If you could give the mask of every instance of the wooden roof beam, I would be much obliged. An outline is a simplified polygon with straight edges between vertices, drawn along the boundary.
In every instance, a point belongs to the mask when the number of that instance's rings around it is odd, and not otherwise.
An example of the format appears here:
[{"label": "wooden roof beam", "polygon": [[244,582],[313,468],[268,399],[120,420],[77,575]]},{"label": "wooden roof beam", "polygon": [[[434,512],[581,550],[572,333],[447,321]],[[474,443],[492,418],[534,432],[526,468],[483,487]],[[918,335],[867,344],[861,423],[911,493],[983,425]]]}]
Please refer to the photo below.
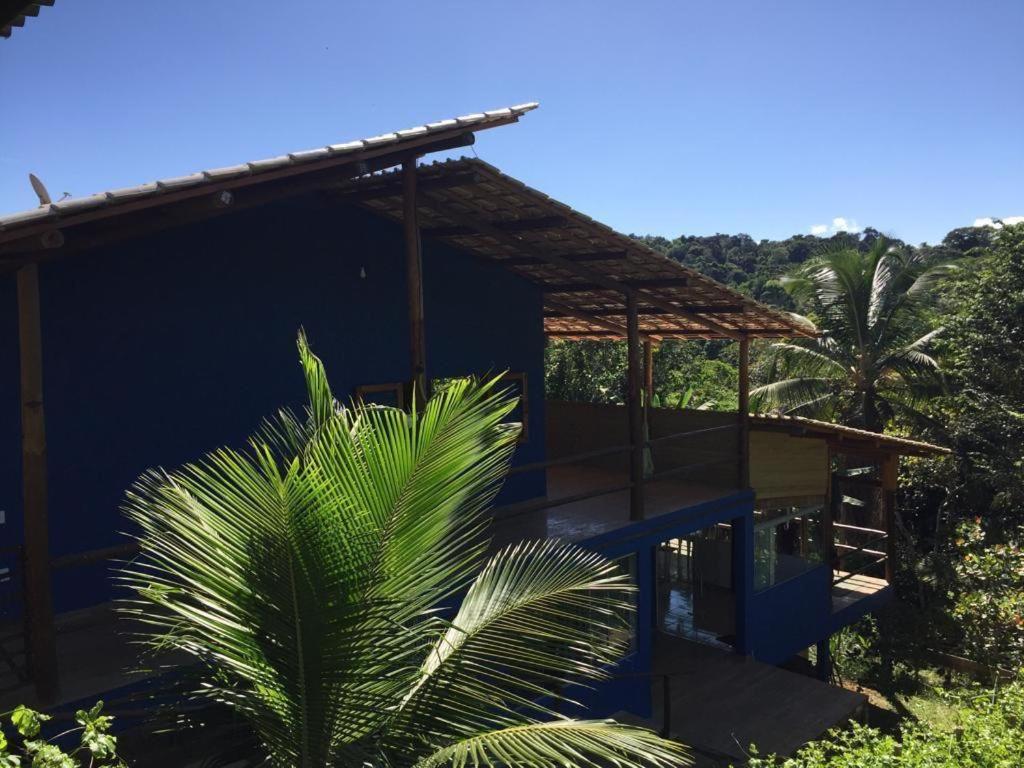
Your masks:
[{"label": "wooden roof beam", "polygon": [[[477,228],[482,233],[528,256],[534,256],[609,290],[618,291],[628,296],[634,294],[648,304],[664,309],[670,314],[708,328],[718,334],[738,341],[745,337],[741,331],[729,328],[711,320],[688,311],[644,290],[635,289],[622,282],[584,265],[573,262],[558,255],[536,251],[534,247],[524,242],[513,234],[491,226],[486,222],[477,220],[475,216],[464,214],[454,210],[431,194],[423,194],[420,199],[437,212],[459,224]],[[479,210],[471,202],[463,200],[461,204]]]},{"label": "wooden roof beam", "polygon": [[[714,331],[693,329],[660,329],[656,331],[642,331],[640,336],[659,342],[659,343],[667,339],[678,338],[709,339],[718,338]],[[613,334],[625,340],[625,332],[614,331],[610,330],[585,330],[581,331],[561,330],[545,331],[545,336],[553,338],[603,338]],[[578,319],[592,322],[582,317]]]},{"label": "wooden roof beam", "polygon": [[[677,278],[637,279],[619,280],[621,284],[630,288],[684,287],[689,284],[688,278],[681,277]],[[563,283],[557,284],[542,285],[542,290],[546,293],[577,293],[613,290],[596,283]],[[626,314],[624,309],[621,314]]]},{"label": "wooden roof beam", "polygon": [[[563,216],[547,216],[535,218],[506,221],[481,222],[481,225],[507,233],[559,228],[564,227],[568,222]],[[450,226],[424,227],[423,234],[436,237],[473,236],[487,233],[480,226],[464,224]]]},{"label": "wooden roof beam", "polygon": [[[589,262],[626,260],[628,251],[622,250],[601,251],[559,254],[564,258],[577,263]],[[524,256],[522,257],[512,257],[500,260],[502,265],[509,266],[525,266],[544,265],[544,260],[535,256]]]},{"label": "wooden roof beam", "polygon": [[[366,179],[358,180],[324,191],[329,197],[347,202],[361,202],[391,198],[400,198],[403,193],[402,183],[389,178],[370,185]],[[418,190],[446,189],[478,183],[482,177],[475,172],[461,172],[436,177],[418,178],[417,185]]]},{"label": "wooden roof beam", "polygon": [[[627,326],[595,316],[562,303],[546,300],[544,304],[556,309],[564,315],[604,328],[608,332],[594,332],[604,335],[611,333],[625,338],[627,334]],[[660,340],[659,336],[646,333],[641,333],[642,337]]]},{"label": "wooden roof beam", "polygon": [[[698,305],[686,304],[686,310],[703,314],[740,314],[746,311],[746,305]],[[586,310],[589,314],[600,317],[615,316],[626,316],[626,308],[605,307],[598,309],[590,309]],[[640,307],[640,315],[665,316],[669,314],[663,309],[656,307]],[[561,313],[546,313],[545,317],[557,317]]]}]

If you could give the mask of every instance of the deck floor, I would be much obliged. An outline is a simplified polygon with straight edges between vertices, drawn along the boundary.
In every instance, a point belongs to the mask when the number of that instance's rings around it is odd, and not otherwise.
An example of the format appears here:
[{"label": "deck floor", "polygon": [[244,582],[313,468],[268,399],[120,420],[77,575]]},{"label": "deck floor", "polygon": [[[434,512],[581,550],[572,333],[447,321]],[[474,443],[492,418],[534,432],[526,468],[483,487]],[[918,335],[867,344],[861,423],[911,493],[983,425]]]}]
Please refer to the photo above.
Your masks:
[{"label": "deck floor", "polygon": [[[570,542],[580,542],[630,524],[630,494],[629,489],[522,515],[514,514],[508,521],[498,515],[499,537],[504,541],[513,538],[555,538]],[[653,480],[644,483],[644,517],[649,518],[677,511],[696,504],[722,498],[735,493],[735,489],[681,480]],[[549,468],[547,472],[548,499],[552,501],[578,495],[602,488],[619,486],[630,482],[628,474],[580,464],[570,464]]]},{"label": "deck floor", "polygon": [[[861,599],[875,594],[888,586],[888,582],[884,579],[861,574],[857,574],[850,577],[832,588],[832,612],[836,613],[848,607]],[[836,574],[836,578],[842,578],[847,573],[839,570]]]},{"label": "deck floor", "polygon": [[[111,606],[107,604],[84,610],[58,616],[56,622],[56,635],[58,670],[60,685],[59,697],[55,705],[91,699],[110,691],[152,677],[153,672],[141,670],[139,648],[130,641],[125,623],[115,615]],[[22,703],[32,706],[37,705],[34,686],[21,680],[5,663],[0,670],[0,712]],[[160,665],[174,661],[170,656],[159,660]]]},{"label": "deck floor", "polygon": [[[657,675],[669,674],[670,678],[670,736],[693,748],[698,765],[719,765],[740,764],[746,759],[750,745],[755,743],[760,754],[790,755],[801,746],[859,714],[867,701],[863,695],[825,684],[813,678],[748,659],[733,653],[661,634],[655,644],[653,670]],[[654,714],[649,726],[659,728],[662,722],[662,678],[656,676],[652,691]],[[623,715],[622,720],[637,720]]]}]

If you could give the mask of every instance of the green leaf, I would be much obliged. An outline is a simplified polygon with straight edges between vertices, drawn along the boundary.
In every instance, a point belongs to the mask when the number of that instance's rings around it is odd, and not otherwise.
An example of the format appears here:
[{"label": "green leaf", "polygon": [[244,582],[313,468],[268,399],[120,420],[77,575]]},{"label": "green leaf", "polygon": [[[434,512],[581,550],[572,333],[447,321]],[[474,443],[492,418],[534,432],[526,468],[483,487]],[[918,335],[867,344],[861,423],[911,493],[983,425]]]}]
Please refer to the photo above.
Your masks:
[{"label": "green leaf", "polygon": [[438,768],[445,765],[454,768],[562,768],[601,768],[612,765],[624,768],[647,766],[654,768],[670,768],[692,764],[681,745],[661,738],[647,730],[621,725],[611,721],[587,721],[559,720],[546,723],[533,723],[479,734],[441,749],[416,764],[415,768]]},{"label": "green leaf", "polygon": [[12,723],[23,737],[27,739],[33,738],[39,734],[41,729],[41,723],[50,720],[50,716],[28,708],[23,705],[19,705],[11,714],[11,719]]}]

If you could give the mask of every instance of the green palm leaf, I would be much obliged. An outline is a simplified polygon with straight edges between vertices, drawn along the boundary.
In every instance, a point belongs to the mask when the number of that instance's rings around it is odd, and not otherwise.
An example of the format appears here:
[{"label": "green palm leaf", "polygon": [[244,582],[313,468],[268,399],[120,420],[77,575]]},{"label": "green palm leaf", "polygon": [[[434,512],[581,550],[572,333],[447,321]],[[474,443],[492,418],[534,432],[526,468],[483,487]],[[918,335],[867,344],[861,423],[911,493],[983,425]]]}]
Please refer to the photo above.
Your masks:
[{"label": "green palm leaf", "polygon": [[692,764],[680,746],[661,740],[649,731],[618,724],[611,721],[584,721],[560,720],[546,723],[533,723],[481,734],[451,745],[418,762],[414,768],[437,768],[444,765],[453,768],[485,767],[504,768],[562,768],[566,766],[578,766],[582,768],[605,768],[612,765],[621,768],[639,768],[643,766],[673,768]]},{"label": "green palm leaf", "polygon": [[567,701],[557,689],[585,680],[604,679],[607,669],[625,653],[632,604],[627,600],[633,590],[626,576],[613,564],[592,552],[553,540],[513,545],[493,556],[474,581],[446,632],[437,640],[422,664],[419,679],[408,695],[391,726],[394,737],[411,744],[430,722],[434,738],[459,738],[476,731],[497,717],[518,719],[517,712],[526,708],[554,713],[536,703],[542,698]]},{"label": "green palm leaf", "polygon": [[[629,586],[614,565],[584,550],[551,542],[513,547],[485,561],[487,512],[507,470],[519,427],[504,423],[515,402],[496,391],[497,381],[456,381],[414,413],[360,404],[340,408],[331,391],[323,366],[300,335],[298,351],[310,401],[302,417],[283,411],[252,439],[248,451],[220,450],[174,472],[147,472],[128,494],[124,511],[139,527],[140,554],[120,575],[137,597],[122,608],[143,624],[142,640],[157,650],[181,650],[199,661],[197,696],[228,705],[247,721],[271,763],[278,766],[409,765],[455,742],[534,723],[534,715],[551,710],[535,702],[556,687],[601,678],[625,648],[615,634],[630,620]],[[656,756],[674,748],[639,731],[619,745]]]},{"label": "green palm leaf", "polygon": [[925,252],[898,247],[885,238],[879,238],[863,251],[855,241],[835,241],[779,282],[795,300],[800,310],[824,330],[822,338],[774,345],[769,349],[768,383],[751,392],[753,406],[826,419],[831,418],[879,431],[895,413],[907,413],[919,400],[920,393],[940,382],[938,364],[925,348],[933,336],[925,309],[937,283],[955,267],[931,262]]}]

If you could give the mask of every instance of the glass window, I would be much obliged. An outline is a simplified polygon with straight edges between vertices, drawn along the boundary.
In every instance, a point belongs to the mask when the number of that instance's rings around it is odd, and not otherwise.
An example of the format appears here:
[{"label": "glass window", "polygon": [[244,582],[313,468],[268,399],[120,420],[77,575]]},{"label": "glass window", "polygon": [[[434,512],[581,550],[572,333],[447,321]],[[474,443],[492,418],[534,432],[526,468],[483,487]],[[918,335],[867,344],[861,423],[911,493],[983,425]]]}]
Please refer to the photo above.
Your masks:
[{"label": "glass window", "polygon": [[755,512],[754,535],[755,539],[754,588],[759,591],[804,573],[823,562],[823,523],[824,499],[809,503],[791,504],[767,501],[761,504]]}]

